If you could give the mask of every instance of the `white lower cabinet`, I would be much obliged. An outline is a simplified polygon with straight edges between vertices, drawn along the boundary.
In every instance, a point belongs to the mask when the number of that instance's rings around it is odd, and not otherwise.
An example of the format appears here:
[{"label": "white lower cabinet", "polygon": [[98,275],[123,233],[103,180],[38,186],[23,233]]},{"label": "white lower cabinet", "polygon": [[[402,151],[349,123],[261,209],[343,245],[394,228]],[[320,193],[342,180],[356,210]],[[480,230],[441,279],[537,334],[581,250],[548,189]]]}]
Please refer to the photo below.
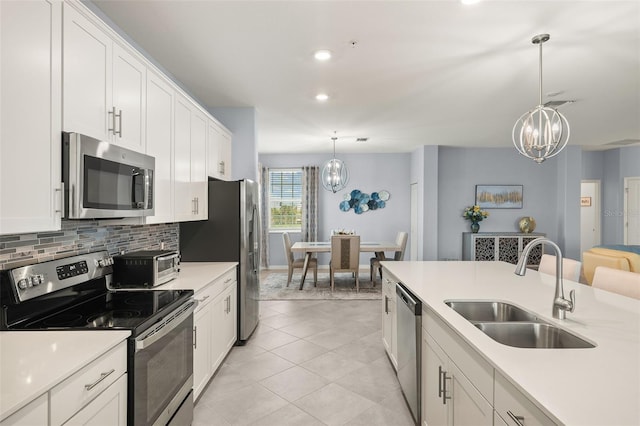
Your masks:
[{"label": "white lower cabinet", "polygon": [[[123,342],[77,372],[53,388],[50,392],[50,425],[55,426],[63,424],[76,415],[80,413],[79,419],[83,419],[87,422],[101,411],[100,418],[107,417],[119,420],[117,422],[108,424],[118,425],[126,423],[126,384],[127,350],[126,342]],[[117,402],[124,398],[124,405],[118,404],[112,405],[110,396],[108,400],[96,399],[108,389],[114,395],[118,394]],[[111,412],[104,407],[110,407],[117,411]],[[123,376],[125,381],[119,381]],[[99,401],[92,405],[95,400]],[[115,385],[114,389],[109,388]]]},{"label": "white lower cabinet", "polygon": [[494,403],[496,415],[495,418],[500,418],[508,425],[513,425],[517,426],[524,425],[528,426],[547,425],[555,425],[554,422],[504,377],[496,371],[495,376],[495,399]]},{"label": "white lower cabinet", "polygon": [[397,315],[396,292],[396,287],[398,280],[386,270],[383,267],[382,292],[383,297],[382,302],[382,330],[383,334],[382,338],[385,349],[395,369],[397,370]]},{"label": "white lower cabinet", "polygon": [[422,419],[422,426],[447,425],[471,425],[475,426],[494,425],[534,426],[555,424],[546,414],[497,371],[456,333],[428,308],[423,306],[422,353],[422,375],[421,379],[422,397],[421,403]]},{"label": "white lower cabinet", "polygon": [[[211,367],[211,338],[213,325],[211,303],[207,300],[198,306],[194,316],[194,347],[193,360],[194,392],[194,398],[200,394],[210,379]],[[206,302],[206,306],[202,304]]]},{"label": "white lower cabinet", "polygon": [[493,424],[493,408],[490,402],[483,397],[473,384],[428,333],[423,328],[423,368],[422,387],[423,391],[422,410],[423,424],[431,426],[436,425],[464,425],[489,426]]},{"label": "white lower cabinet", "polygon": [[493,424],[493,368],[431,312],[427,309],[423,309],[422,352],[422,416],[424,425],[462,425],[489,426]]},{"label": "white lower cabinet", "polygon": [[194,399],[198,398],[201,393],[237,340],[237,282],[236,269],[234,268],[204,288],[198,291],[195,296],[199,304],[196,310],[194,320]]},{"label": "white lower cabinet", "polygon": [[119,344],[85,366],[50,389],[45,389],[43,394],[12,415],[0,422],[0,426],[44,426],[75,425],[100,426],[106,425],[113,426],[125,426],[127,422],[127,341]]},{"label": "white lower cabinet", "polygon": [[64,426],[101,426],[105,425],[116,426],[125,426],[127,422],[127,375],[123,374],[116,382],[111,385],[68,421]]},{"label": "white lower cabinet", "polygon": [[23,426],[44,425],[48,425],[48,394],[44,394],[39,397],[24,407],[1,422],[0,423],[1,426]]}]

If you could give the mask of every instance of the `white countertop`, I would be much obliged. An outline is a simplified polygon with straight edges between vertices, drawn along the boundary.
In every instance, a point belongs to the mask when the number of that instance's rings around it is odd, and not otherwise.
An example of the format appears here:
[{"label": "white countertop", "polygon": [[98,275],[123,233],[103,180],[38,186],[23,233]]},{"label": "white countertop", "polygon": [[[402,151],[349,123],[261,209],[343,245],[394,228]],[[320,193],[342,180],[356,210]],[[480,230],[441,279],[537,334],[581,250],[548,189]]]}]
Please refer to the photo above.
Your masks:
[{"label": "white countertop", "polygon": [[234,268],[239,264],[236,262],[181,262],[178,277],[167,283],[154,288],[160,290],[179,290],[192,289],[196,293],[207,286],[213,281]]},{"label": "white countertop", "polygon": [[[565,280],[564,285],[565,297],[574,288],[576,295],[576,307],[574,313],[567,312],[567,320],[553,320],[551,313],[556,278],[529,269],[524,277],[514,275],[515,265],[501,262],[381,262],[385,267],[448,324],[502,374],[508,378],[524,393],[537,402],[540,407],[559,422],[570,425],[640,425],[640,301]],[[450,299],[493,300],[506,301],[534,312],[546,320],[579,335],[596,344],[596,348],[582,349],[531,349],[510,347],[494,341],[446,305],[444,301]]]},{"label": "white countertop", "polygon": [[0,420],[5,418],[47,391],[131,335],[129,331],[112,330],[89,331],[0,331]]}]

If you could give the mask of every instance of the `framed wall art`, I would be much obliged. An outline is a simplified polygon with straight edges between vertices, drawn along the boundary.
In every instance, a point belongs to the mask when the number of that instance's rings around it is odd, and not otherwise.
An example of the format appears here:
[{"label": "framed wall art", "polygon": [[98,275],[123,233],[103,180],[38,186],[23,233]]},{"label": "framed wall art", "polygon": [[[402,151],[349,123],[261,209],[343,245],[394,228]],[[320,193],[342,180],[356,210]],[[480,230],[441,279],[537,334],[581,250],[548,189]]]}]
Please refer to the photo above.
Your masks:
[{"label": "framed wall art", "polygon": [[475,204],[481,208],[494,209],[521,209],[523,206],[523,185],[476,185],[476,191]]}]

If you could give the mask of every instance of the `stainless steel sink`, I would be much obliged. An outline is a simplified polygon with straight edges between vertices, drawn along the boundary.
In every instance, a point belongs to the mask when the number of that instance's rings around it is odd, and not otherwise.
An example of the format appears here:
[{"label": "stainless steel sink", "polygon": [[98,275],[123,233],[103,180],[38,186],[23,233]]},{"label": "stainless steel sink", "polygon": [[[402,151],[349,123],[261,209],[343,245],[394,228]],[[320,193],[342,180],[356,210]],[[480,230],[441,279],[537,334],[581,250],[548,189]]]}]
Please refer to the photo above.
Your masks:
[{"label": "stainless steel sink", "polygon": [[444,302],[446,304],[466,319],[472,322],[505,322],[522,321],[535,322],[540,321],[535,314],[508,303],[496,301],[472,301],[453,300]]},{"label": "stainless steel sink", "polygon": [[475,326],[496,341],[505,345],[522,348],[592,348],[596,346],[575,335],[553,325],[544,323],[476,323]]},{"label": "stainless steel sink", "polygon": [[494,340],[505,345],[522,348],[593,348],[595,345],[540,318],[534,313],[505,302],[496,301],[448,300],[445,304],[472,323],[479,329]]}]

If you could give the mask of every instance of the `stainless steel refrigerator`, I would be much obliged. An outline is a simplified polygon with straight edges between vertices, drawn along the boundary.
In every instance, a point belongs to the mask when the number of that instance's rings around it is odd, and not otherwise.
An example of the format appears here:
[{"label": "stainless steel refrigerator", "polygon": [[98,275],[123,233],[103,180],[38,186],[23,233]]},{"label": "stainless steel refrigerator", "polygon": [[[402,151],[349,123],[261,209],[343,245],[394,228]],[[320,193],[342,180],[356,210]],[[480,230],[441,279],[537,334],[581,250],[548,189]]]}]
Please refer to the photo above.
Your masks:
[{"label": "stainless steel refrigerator", "polygon": [[258,183],[247,179],[238,181],[208,181],[208,220],[180,223],[180,250],[182,262],[206,262],[217,261],[238,262],[238,343],[243,344],[251,335],[257,326],[259,317],[259,285],[260,239],[259,188]]}]

